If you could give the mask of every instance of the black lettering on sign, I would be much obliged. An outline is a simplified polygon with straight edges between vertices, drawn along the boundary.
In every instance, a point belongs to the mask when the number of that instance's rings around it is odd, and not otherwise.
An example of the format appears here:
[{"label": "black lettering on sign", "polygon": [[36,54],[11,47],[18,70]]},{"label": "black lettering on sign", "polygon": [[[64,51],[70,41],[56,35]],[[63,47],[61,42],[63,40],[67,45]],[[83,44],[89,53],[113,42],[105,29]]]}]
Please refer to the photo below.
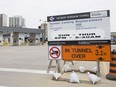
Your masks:
[{"label": "black lettering on sign", "polygon": [[70,52],[70,49],[65,49],[65,52]]},{"label": "black lettering on sign", "polygon": [[77,52],[84,53],[92,53],[91,49],[89,48],[83,48],[85,49],[81,48],[82,49],[76,48],[78,49],[74,48],[73,47],[72,52],[79,53]]},{"label": "black lettering on sign", "polygon": [[107,54],[101,50],[95,50],[95,54],[98,56],[102,56]]},{"label": "black lettering on sign", "polygon": [[86,58],[86,55],[84,54],[72,54],[72,58]]}]

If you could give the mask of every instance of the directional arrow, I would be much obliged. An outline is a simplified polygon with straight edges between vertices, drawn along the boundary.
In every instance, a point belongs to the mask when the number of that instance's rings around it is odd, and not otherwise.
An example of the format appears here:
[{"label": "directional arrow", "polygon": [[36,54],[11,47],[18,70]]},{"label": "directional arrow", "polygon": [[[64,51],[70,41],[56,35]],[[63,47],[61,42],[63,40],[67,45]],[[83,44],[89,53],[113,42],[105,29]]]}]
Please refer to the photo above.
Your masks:
[{"label": "directional arrow", "polygon": [[100,49],[104,48],[104,46],[100,45],[96,47]]},{"label": "directional arrow", "polygon": [[99,58],[97,59],[101,61],[105,59],[101,57],[99,57]]}]

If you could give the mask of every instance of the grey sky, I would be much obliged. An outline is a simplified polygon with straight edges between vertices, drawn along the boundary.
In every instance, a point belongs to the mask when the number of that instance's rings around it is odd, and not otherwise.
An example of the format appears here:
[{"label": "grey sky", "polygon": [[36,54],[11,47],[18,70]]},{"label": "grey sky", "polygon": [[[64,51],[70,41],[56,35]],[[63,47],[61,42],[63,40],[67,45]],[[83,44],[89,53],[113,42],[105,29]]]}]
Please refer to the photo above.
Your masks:
[{"label": "grey sky", "polygon": [[116,31],[116,0],[0,0],[0,13],[4,13],[5,14],[9,17],[12,16],[19,15],[23,16],[26,20],[26,26],[32,28],[37,28],[37,27],[40,23],[40,19],[44,21],[46,21],[47,17],[47,16],[54,15],[67,14],[76,13],[85,12],[101,10],[110,10],[111,12],[111,31]]}]

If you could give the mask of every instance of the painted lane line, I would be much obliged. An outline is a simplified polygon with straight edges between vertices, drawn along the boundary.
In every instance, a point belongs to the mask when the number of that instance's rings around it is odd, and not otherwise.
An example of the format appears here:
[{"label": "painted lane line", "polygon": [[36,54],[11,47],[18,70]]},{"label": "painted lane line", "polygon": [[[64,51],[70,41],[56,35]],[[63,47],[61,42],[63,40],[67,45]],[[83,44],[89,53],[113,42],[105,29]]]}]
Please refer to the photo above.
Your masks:
[{"label": "painted lane line", "polygon": [[9,87],[7,86],[0,86],[1,87]]},{"label": "painted lane line", "polygon": [[108,68],[107,64],[103,62],[102,64],[103,64],[104,69],[103,73],[104,71],[104,75],[106,75],[108,72]]},{"label": "painted lane line", "polygon": [[26,69],[21,69],[9,68],[0,68],[0,71],[10,72],[14,72],[27,73],[40,74],[53,74],[55,72],[53,71],[49,71],[49,73],[47,73],[47,70],[38,70]]}]

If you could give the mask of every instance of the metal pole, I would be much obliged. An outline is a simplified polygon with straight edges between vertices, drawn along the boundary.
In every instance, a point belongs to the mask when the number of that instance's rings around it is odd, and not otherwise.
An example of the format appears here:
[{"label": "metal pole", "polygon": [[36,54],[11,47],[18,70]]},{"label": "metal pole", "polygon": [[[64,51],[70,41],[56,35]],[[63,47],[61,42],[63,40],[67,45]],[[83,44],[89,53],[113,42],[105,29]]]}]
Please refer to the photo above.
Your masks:
[{"label": "metal pole", "polygon": [[48,74],[53,60],[50,60],[47,71]]},{"label": "metal pole", "polygon": [[100,76],[100,62],[98,58],[97,63],[97,76]]},{"label": "metal pole", "polygon": [[60,73],[61,72],[60,67],[60,60],[56,60],[56,72]]}]

